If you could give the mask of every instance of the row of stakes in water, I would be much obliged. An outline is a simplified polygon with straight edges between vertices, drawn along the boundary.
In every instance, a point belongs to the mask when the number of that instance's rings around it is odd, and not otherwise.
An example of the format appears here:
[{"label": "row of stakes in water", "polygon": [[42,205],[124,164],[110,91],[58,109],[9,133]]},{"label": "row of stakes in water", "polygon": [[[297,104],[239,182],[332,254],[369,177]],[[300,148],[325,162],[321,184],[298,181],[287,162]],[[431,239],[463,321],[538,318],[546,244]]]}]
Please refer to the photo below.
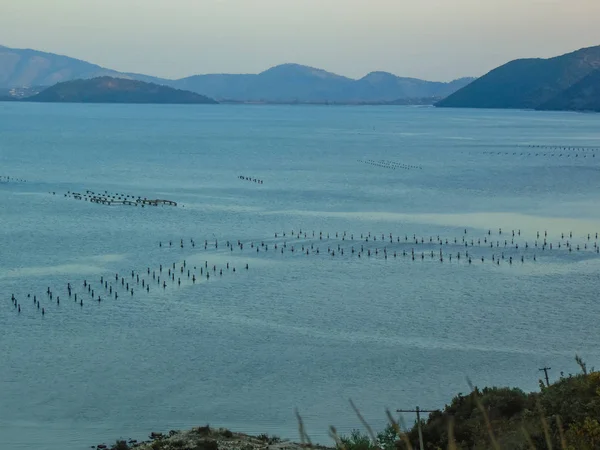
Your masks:
[{"label": "row of stakes in water", "polygon": [[[308,239],[312,238],[321,240],[326,239],[331,239],[329,232],[318,231],[318,236],[315,231],[309,232],[302,232],[302,230],[296,233],[292,230],[290,234],[297,239],[303,238]],[[543,239],[539,244],[543,247],[550,247],[552,250],[552,243],[548,241],[548,232],[544,230],[542,238],[541,231],[537,231],[533,246],[538,247],[538,240]],[[573,232],[566,233],[562,232],[558,246],[564,245],[568,248],[572,248],[572,244],[568,240],[573,238]],[[335,232],[335,239],[348,240],[354,241],[354,233],[345,232]],[[521,229],[513,230],[509,233],[511,244],[518,248],[519,243],[515,243],[514,239],[521,236]],[[360,240],[365,240],[366,242],[378,240],[377,234],[373,234],[369,233],[360,233]],[[419,238],[421,244],[425,243],[425,237],[418,237],[414,233],[410,239],[410,241],[419,244]],[[492,246],[493,248],[493,240],[491,239],[492,231],[488,230],[487,235],[483,237],[484,244],[488,244],[488,237]],[[587,242],[598,239],[598,232],[593,233],[587,233]],[[437,235],[434,243],[444,245],[444,239]],[[466,228],[461,238],[462,244],[468,244],[468,239],[464,239],[467,234]],[[286,237],[286,231],[274,234],[274,238]],[[389,232],[388,237],[390,243],[394,243],[394,234]],[[184,239],[180,237],[179,242],[179,247],[185,248]],[[396,243],[401,243],[401,236],[396,234],[395,239]],[[169,240],[164,246],[173,247],[173,240]],[[195,248],[196,242],[192,237],[189,244]],[[385,241],[387,236],[383,232],[379,241]],[[404,242],[409,242],[409,235],[405,233],[404,238]],[[204,247],[206,250],[210,242],[204,239]],[[445,238],[446,245],[451,244],[452,239]],[[243,244],[239,239],[236,244],[243,249]],[[429,236],[429,244],[434,242],[433,236]],[[508,240],[504,238],[504,247],[508,247]],[[477,245],[481,245],[482,238],[477,238]],[[475,239],[471,238],[471,246],[475,246]],[[454,244],[458,243],[457,237],[453,237]],[[496,246],[500,247],[500,240],[496,240]],[[215,247],[218,248],[218,239],[215,239]],[[227,241],[227,247],[233,248],[229,241]],[[498,236],[502,235],[501,227],[498,231]],[[159,241],[159,247],[163,247],[163,241]],[[529,248],[529,243],[525,241],[525,248]],[[584,248],[587,249],[587,243],[583,243]],[[594,249],[598,246],[594,244]],[[577,248],[579,251],[579,244]]]},{"label": "row of stakes in water", "polygon": [[[419,259],[424,260],[426,256],[426,251],[416,252],[414,248],[402,248],[402,254],[398,251],[388,251],[387,246],[396,243],[414,245],[423,245],[432,244],[437,245],[454,245],[469,247],[466,230],[460,241],[456,237],[452,239],[444,239],[439,236],[435,238],[429,236],[429,243],[424,237],[418,238],[415,233],[410,239],[408,235],[404,235],[404,243],[398,235],[395,240],[393,234],[379,236],[369,233],[360,234],[360,247],[342,248],[342,242],[349,238],[350,242],[355,239],[353,234],[336,232],[337,246],[328,245],[327,254],[331,256],[348,254],[367,257],[383,255],[386,260],[389,254],[395,258],[401,254],[404,257],[410,256],[412,261]],[[130,296],[134,296],[134,286],[141,286],[141,291],[150,293],[150,285],[155,283],[164,290],[169,284],[180,286],[183,279],[194,284],[202,277],[210,278],[210,267],[207,260],[197,273],[198,267],[188,268],[185,260],[179,266],[179,273],[176,280],[177,264],[173,263],[167,270],[167,275],[163,277],[163,264],[153,271],[149,266],[146,270],[147,281],[139,272],[131,271],[131,282],[115,273],[115,283],[100,276],[100,288],[104,291],[105,298],[119,298],[117,289],[125,290]],[[319,238],[313,242],[299,243],[295,245],[286,241],[270,243],[275,251],[279,250],[283,254],[287,249],[290,253],[311,254],[320,254],[318,243],[325,239],[333,239],[329,233],[318,232],[318,236],[313,230],[312,235]],[[269,242],[256,243],[252,242],[245,244],[239,240],[235,244],[227,240],[226,246],[232,253],[235,247],[242,251],[245,245],[259,252],[261,248],[266,253],[269,249]],[[564,245],[569,251],[588,249],[588,243],[593,237],[598,240],[598,232],[593,235],[589,232],[586,243],[575,245],[568,240],[564,243],[558,242],[558,248]],[[93,289],[90,283],[84,280],[83,287],[88,290],[83,295],[88,295],[93,300],[101,303],[103,299],[97,288]],[[212,273],[221,277],[228,271],[236,272],[235,268],[228,261],[224,267],[218,267],[212,264]],[[456,252],[455,259],[459,261],[462,259],[470,264],[480,258],[475,256],[467,250],[463,252]],[[74,293],[72,285],[67,282],[67,295],[83,308],[83,303],[82,293]],[[500,255],[492,254],[491,260],[498,265],[503,261],[513,264],[513,255],[505,257],[504,250]],[[309,239],[309,233],[292,231],[290,237],[297,239]],[[45,311],[36,295],[32,295],[34,306],[45,316]],[[485,246],[490,241],[490,248],[495,248],[490,229],[487,235],[482,238]],[[453,253],[449,252],[445,253],[439,248],[439,259],[442,263],[445,257],[452,261]],[[541,250],[552,249],[552,244],[547,242],[547,232],[544,232],[544,240],[541,244]],[[378,241],[387,245],[383,249],[364,247],[370,243],[374,243]],[[511,240],[514,249],[519,250],[518,243],[514,243],[514,236],[520,236],[520,230],[513,230]],[[13,294],[11,299],[16,310],[21,313],[21,304]],[[46,296],[49,301],[54,302],[53,292],[49,286],[46,292]],[[595,241],[589,248],[599,254],[600,247]],[[572,239],[573,233],[561,233],[561,239]],[[287,237],[287,233],[274,233],[275,239]],[[427,254],[432,260],[435,256],[435,250],[428,250]],[[219,249],[218,240],[214,240],[214,245],[210,243],[210,248]],[[204,240],[204,249],[208,251],[209,241]],[[525,263],[525,255],[520,254],[521,263]],[[496,248],[501,247],[501,241],[496,239]],[[471,239],[470,243],[471,247],[475,246],[475,239]],[[56,296],[56,305],[60,305],[60,297]],[[180,238],[180,247],[184,248],[184,241]],[[508,240],[504,240],[504,247],[508,247]],[[538,256],[534,253],[532,258],[535,262]],[[190,242],[195,248],[195,241],[191,238]],[[481,238],[477,238],[477,244],[481,245]],[[533,246],[539,250],[537,240]],[[541,233],[537,232],[536,237],[541,239]],[[529,248],[529,244],[525,242],[525,249]],[[485,257],[481,256],[481,262],[485,262]],[[245,264],[245,269],[249,270],[249,265]],[[498,235],[503,234],[500,228]],[[27,298],[31,298],[31,294],[27,294]]]},{"label": "row of stakes in water", "polygon": [[357,161],[361,163],[367,164],[372,166],[390,169],[403,169],[407,170],[416,169],[422,169],[422,166],[405,164],[393,161],[387,160],[374,160],[370,159],[364,160],[358,159]]},{"label": "row of stakes in water", "polygon": [[[523,152],[517,153],[519,152],[494,151],[486,151],[481,154],[493,155],[514,156],[534,156],[553,157],[580,158],[578,153],[573,154],[565,153],[543,153],[539,152],[533,153],[529,152],[525,153]],[[581,157],[583,158],[587,158],[587,154],[582,154]],[[589,156],[595,158],[596,155],[594,153]]]},{"label": "row of stakes in water", "polygon": [[556,150],[573,151],[577,151],[581,152],[590,151],[592,152],[600,150],[600,148],[596,147],[572,146],[545,145],[527,144],[529,145],[517,145],[517,147],[535,148],[542,149]]},{"label": "row of stakes in water", "polygon": [[[342,242],[347,240],[354,241],[354,235],[346,233],[335,233],[335,238],[339,240],[337,247],[337,254],[342,256],[346,254],[361,256],[377,256],[381,254],[387,259],[388,253],[396,258],[400,251],[393,246],[399,246],[403,256],[407,256],[410,247],[410,256],[415,260],[415,250],[413,246],[428,246],[435,247],[439,246],[439,258],[443,263],[445,254],[451,262],[453,257],[452,252],[443,253],[442,245],[458,247],[474,247],[504,249],[500,255],[492,254],[490,259],[498,264],[505,259],[504,252],[512,253],[524,263],[530,247],[534,252],[565,248],[567,252],[592,250],[600,254],[600,247],[597,242],[598,234],[594,235],[596,240],[592,243],[592,234],[587,234],[587,241],[576,244],[572,242],[572,232],[566,235],[562,232],[561,240],[554,244],[548,241],[546,231],[542,240],[539,231],[536,238],[531,244],[527,241],[519,243],[515,241],[515,234],[520,237],[520,230],[512,232],[512,238],[503,240],[491,238],[491,230],[482,238],[465,239],[466,233],[461,238],[443,239],[439,235],[434,239],[431,235],[427,241],[425,237],[418,238],[415,233],[411,238],[406,234],[403,239],[390,233],[387,240],[384,233],[378,241],[385,246],[372,248],[378,240],[377,235],[365,234],[360,234],[360,241],[364,241],[360,246],[342,247]],[[239,240],[235,244],[226,240],[226,248],[233,253],[235,247],[242,252],[245,247],[257,252],[269,252],[269,245],[273,250],[282,254],[287,250],[292,253],[311,254],[322,254],[319,244],[323,239],[330,240],[330,233],[319,232],[318,238],[313,230],[312,235],[314,242],[290,243],[288,248],[287,240],[276,242],[269,240],[257,242],[244,243]],[[213,241],[204,240],[203,244],[204,250],[219,248],[219,240]],[[291,231],[291,238],[311,240],[309,233],[295,233]],[[329,245],[326,253],[331,256],[336,256],[336,247]],[[467,250],[463,255],[470,264],[474,258]],[[286,237],[286,232],[273,234],[275,239]],[[192,238],[188,241],[192,248],[196,248],[196,241]],[[184,240],[180,238],[178,247],[182,248],[186,247]],[[460,261],[462,251],[458,251],[455,258]],[[509,263],[513,263],[513,255],[506,258]],[[173,241],[168,241],[168,248],[174,247]],[[427,251],[433,259],[434,250]],[[421,259],[425,259],[425,252],[421,251]],[[484,262],[486,256],[476,257]],[[538,260],[535,254],[529,259]],[[159,247],[163,247],[163,243],[159,241]]]},{"label": "row of stakes in water", "polygon": [[[128,296],[133,297],[136,291],[134,287],[138,287],[137,292],[150,293],[150,284],[155,284],[164,291],[169,286],[181,286],[186,280],[187,275],[188,284],[198,284],[203,277],[208,281],[211,276],[211,268],[207,260],[205,266],[200,268],[199,273],[196,266],[189,269],[185,260],[179,264],[179,274],[177,274],[177,263],[173,263],[168,269],[161,264],[158,269],[147,268],[145,272],[146,278],[144,278],[144,272],[131,271],[131,281],[121,276],[117,272],[114,276],[114,282],[107,277],[101,276],[99,286],[93,287],[91,283],[86,280],[82,282],[83,292],[76,292],[74,287],[69,281],[66,286],[66,294],[69,299],[73,299],[73,303],[83,307],[85,297],[98,304],[108,299],[119,299],[118,289],[125,291]],[[222,277],[228,272],[236,273],[236,267],[228,262],[222,268],[212,264],[212,275]],[[26,299],[33,299],[33,308],[45,316],[47,311],[46,306],[43,306],[37,295],[28,293]],[[46,302],[60,307],[60,295],[55,295],[55,291],[48,286],[45,295]],[[11,299],[14,309],[20,314],[24,306],[13,293]],[[245,263],[245,270],[249,270],[249,264]]]},{"label": "row of stakes in water", "polygon": [[17,183],[25,183],[28,181],[27,180],[19,178],[17,178],[9,176],[4,176],[0,175],[0,182],[5,183],[10,183],[8,182]]}]

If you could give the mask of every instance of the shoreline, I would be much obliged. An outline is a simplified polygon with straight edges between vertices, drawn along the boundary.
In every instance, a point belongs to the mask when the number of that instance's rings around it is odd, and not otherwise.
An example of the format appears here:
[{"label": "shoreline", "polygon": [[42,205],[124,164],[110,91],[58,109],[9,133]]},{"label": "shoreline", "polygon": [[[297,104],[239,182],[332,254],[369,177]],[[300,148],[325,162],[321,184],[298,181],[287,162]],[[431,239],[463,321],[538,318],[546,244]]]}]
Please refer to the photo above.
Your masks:
[{"label": "shoreline", "polygon": [[273,435],[262,434],[257,436],[233,432],[225,428],[212,428],[207,425],[197,427],[187,430],[171,430],[167,433],[157,432],[151,432],[147,441],[139,441],[132,439],[118,438],[115,443],[109,444],[104,443],[90,446],[97,450],[183,450],[302,450],[306,448],[321,450],[333,450],[333,447],[311,444],[305,444],[299,443]]}]

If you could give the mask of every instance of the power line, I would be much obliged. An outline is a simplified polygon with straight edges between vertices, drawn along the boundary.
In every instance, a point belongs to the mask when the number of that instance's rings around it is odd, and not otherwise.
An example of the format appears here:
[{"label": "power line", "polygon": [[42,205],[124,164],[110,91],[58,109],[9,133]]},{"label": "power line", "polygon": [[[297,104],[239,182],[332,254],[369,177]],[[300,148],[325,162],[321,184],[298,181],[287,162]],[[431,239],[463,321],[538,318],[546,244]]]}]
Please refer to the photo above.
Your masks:
[{"label": "power line", "polygon": [[418,405],[414,410],[410,409],[397,409],[396,412],[400,412],[401,413],[405,412],[412,413],[416,413],[417,418],[417,422],[418,434],[419,438],[420,450],[424,450],[424,447],[422,431],[421,426],[420,413],[423,412],[428,413],[435,412],[435,410],[426,410],[420,409]]}]

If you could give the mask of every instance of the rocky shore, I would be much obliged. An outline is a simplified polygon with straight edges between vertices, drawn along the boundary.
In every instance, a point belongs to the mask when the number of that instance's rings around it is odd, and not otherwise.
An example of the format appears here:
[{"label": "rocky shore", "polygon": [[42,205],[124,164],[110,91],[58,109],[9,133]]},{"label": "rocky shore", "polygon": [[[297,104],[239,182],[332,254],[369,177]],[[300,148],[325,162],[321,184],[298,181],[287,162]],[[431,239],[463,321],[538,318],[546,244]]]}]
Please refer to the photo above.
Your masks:
[{"label": "rocky shore", "polygon": [[[140,442],[133,440],[119,440],[111,445],[101,444],[91,447],[97,450],[217,450],[302,450],[309,446],[284,440],[278,437],[265,435],[255,436],[232,432],[226,429],[212,429],[208,425],[198,427],[185,431],[177,431],[173,430],[166,434],[154,432],[150,434],[148,441]],[[331,450],[327,447],[311,445],[311,449]]]}]

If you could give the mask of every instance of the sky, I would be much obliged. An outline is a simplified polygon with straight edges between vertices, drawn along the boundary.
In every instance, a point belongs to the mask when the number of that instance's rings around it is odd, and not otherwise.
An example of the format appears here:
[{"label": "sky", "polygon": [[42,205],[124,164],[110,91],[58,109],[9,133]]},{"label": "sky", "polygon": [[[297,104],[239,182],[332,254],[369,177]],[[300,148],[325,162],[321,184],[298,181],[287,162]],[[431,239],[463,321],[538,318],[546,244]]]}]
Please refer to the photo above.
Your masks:
[{"label": "sky", "polygon": [[600,45],[600,0],[0,0],[0,45],[17,48],[29,48],[67,55],[117,70],[173,78],[205,73],[257,73],[278,64],[292,62],[320,68],[357,79],[375,70],[436,81],[447,81],[464,76],[480,76],[497,66],[516,58],[529,57],[551,57],[584,47]]}]

